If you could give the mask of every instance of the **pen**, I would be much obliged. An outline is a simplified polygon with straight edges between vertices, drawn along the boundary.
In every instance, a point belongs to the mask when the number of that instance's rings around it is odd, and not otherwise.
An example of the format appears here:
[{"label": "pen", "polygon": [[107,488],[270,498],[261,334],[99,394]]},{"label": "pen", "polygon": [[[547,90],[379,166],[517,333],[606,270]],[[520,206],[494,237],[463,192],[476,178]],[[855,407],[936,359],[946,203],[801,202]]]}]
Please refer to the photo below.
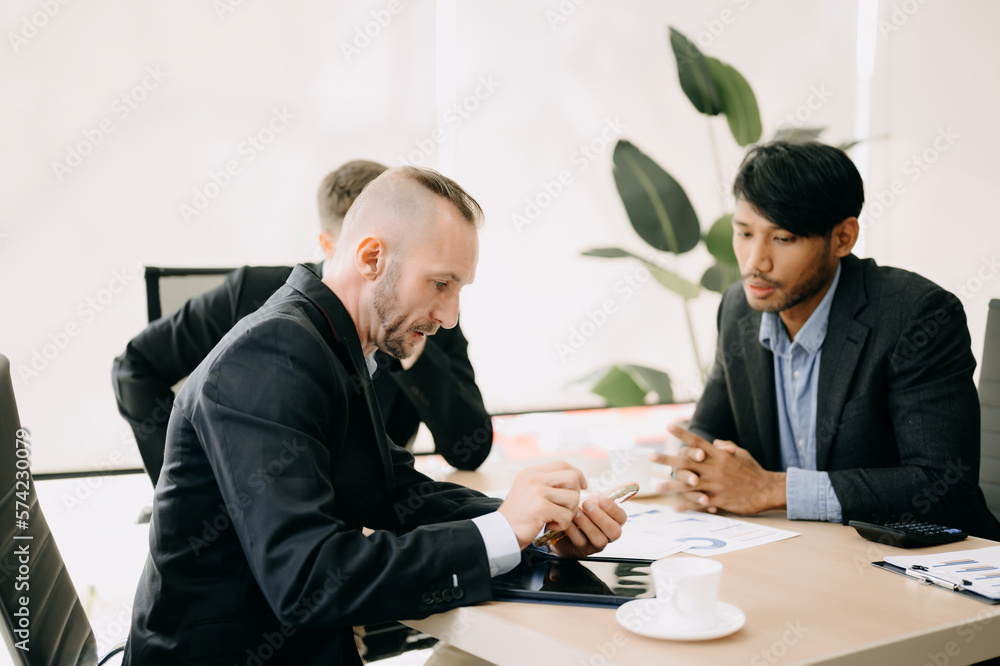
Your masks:
[{"label": "pen", "polygon": [[965,589],[963,584],[950,581],[940,577],[935,574],[923,571],[915,571],[909,568],[904,570],[905,575],[918,580],[925,584],[934,584],[955,591],[962,591]]},{"label": "pen", "polygon": [[910,568],[923,573],[930,577],[936,577],[949,582],[957,586],[957,589],[961,589],[962,586],[972,586],[972,581],[966,580],[952,574],[941,572],[933,572],[926,566],[918,564],[915,564]]},{"label": "pen", "polygon": [[[607,499],[613,500],[620,504],[628,500],[638,492],[639,488],[638,483],[628,483],[618,488],[607,495]],[[565,536],[566,532],[563,530],[549,530],[534,540],[532,544],[536,547],[540,547],[552,541],[555,541]]]}]

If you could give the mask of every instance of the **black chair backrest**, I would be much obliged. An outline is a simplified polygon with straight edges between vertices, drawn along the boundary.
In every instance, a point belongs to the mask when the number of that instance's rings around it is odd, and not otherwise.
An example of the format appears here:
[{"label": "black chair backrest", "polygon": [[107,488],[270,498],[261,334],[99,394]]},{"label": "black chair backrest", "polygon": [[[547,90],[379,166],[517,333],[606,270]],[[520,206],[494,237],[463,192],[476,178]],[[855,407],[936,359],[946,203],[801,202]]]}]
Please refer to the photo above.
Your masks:
[{"label": "black chair backrest", "polygon": [[229,268],[171,268],[147,266],[144,271],[146,285],[148,320],[150,322],[172,313],[183,305],[188,299],[206,292],[222,283],[226,274],[235,269]]},{"label": "black chair backrest", "polygon": [[[88,619],[39,505],[29,468],[30,434],[21,428],[12,386],[8,359],[0,354],[0,490],[3,494],[0,504],[0,610],[2,614],[4,638],[11,647],[13,662],[26,666],[90,666],[98,663],[96,641]],[[19,649],[18,643],[30,649]]]},{"label": "black chair backrest", "polygon": [[989,507],[995,516],[1000,520],[1000,299],[992,299],[989,305],[989,309],[980,375],[979,390],[982,411],[980,484]]}]

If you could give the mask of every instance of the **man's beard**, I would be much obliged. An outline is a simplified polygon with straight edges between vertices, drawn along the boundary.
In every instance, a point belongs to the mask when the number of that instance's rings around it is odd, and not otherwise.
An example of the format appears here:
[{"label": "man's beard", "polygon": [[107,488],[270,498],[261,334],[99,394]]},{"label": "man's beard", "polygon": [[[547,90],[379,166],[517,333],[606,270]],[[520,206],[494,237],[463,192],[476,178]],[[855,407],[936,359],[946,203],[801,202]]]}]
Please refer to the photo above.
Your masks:
[{"label": "man's beard", "polygon": [[417,324],[403,330],[406,319],[406,314],[401,314],[396,289],[400,275],[400,266],[398,262],[391,262],[387,268],[387,272],[379,284],[375,286],[373,298],[373,305],[384,331],[384,339],[385,351],[394,357],[401,360],[410,356],[412,352],[412,347],[406,347],[406,337],[416,330],[427,335],[433,335],[438,328],[432,324]]},{"label": "man's beard", "polygon": [[831,238],[827,237],[825,241],[825,255],[817,264],[816,269],[804,284],[799,285],[796,293],[784,292],[782,283],[770,280],[755,272],[740,277],[744,281],[750,278],[769,284],[784,295],[784,299],[781,303],[764,304],[759,307],[751,306],[756,310],[762,312],[779,312],[787,310],[811,298],[820,292],[832,280],[839,262],[834,262],[831,266],[827,261],[830,254]]},{"label": "man's beard", "polygon": [[779,312],[787,310],[811,298],[821,291],[831,280],[836,269],[835,265],[832,270],[822,263],[813,274],[809,277],[808,281],[798,287],[796,293],[784,292],[782,283],[769,280],[761,275],[754,273],[743,276],[744,280],[751,278],[775,287],[785,298],[782,302],[751,305],[755,310],[762,312]]}]

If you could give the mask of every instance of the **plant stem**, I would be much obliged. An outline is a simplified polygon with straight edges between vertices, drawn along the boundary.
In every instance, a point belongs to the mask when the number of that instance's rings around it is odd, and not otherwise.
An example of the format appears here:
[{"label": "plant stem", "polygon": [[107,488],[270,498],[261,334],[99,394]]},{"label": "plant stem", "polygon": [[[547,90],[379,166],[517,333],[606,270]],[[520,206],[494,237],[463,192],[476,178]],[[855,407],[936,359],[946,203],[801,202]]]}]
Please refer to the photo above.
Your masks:
[{"label": "plant stem", "polygon": [[726,201],[723,192],[724,182],[720,158],[717,144],[714,133],[713,118],[707,116],[706,121],[708,125],[708,131],[716,174],[716,186],[715,188],[720,199],[720,208],[723,212],[727,210]]},{"label": "plant stem", "polygon": [[689,333],[697,367],[700,373],[703,385],[707,380],[707,371],[703,365],[698,346],[691,313],[689,307],[688,299],[683,299],[685,314]]}]

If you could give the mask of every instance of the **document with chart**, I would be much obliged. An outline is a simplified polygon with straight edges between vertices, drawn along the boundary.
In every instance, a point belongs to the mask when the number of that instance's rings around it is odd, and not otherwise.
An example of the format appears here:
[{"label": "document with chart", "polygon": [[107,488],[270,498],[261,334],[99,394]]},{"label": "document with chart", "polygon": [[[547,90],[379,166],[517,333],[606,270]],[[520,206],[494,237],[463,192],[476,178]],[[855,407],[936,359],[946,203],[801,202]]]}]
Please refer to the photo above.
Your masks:
[{"label": "document with chart", "polygon": [[797,536],[798,533],[713,514],[694,512],[678,512],[666,505],[629,503],[622,506],[629,515],[620,538],[606,547],[597,557],[633,559],[658,559],[677,552],[685,552],[705,556],[721,554]]},{"label": "document with chart", "polygon": [[1000,545],[978,549],[948,552],[929,555],[897,556],[886,556],[885,561],[905,570],[920,572],[934,580],[955,581],[961,584],[964,589],[991,599],[1000,599]]}]

